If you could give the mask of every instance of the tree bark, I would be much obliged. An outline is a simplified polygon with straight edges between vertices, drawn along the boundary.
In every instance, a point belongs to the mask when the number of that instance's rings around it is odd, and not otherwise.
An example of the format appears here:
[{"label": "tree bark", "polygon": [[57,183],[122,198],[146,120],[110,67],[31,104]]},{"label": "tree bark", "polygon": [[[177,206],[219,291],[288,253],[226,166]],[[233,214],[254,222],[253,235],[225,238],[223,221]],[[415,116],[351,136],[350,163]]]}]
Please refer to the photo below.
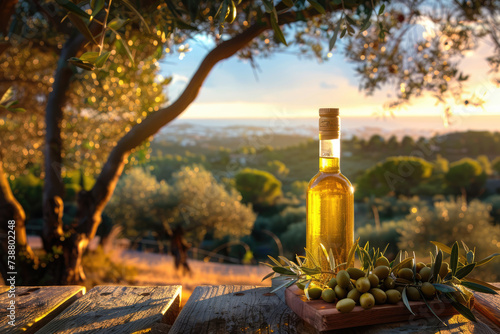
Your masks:
[{"label": "tree bark", "polygon": [[[8,181],[3,169],[3,162],[0,160],[0,249],[2,250],[0,258],[0,273],[5,280],[8,271],[16,271],[25,273],[29,269],[33,269],[33,266],[37,264],[37,259],[34,254],[27,241],[25,226],[25,213],[21,205],[14,197]],[[14,236],[16,241],[15,254],[15,270],[10,270],[7,262],[8,248],[8,240]],[[9,228],[9,221],[14,221],[14,233]],[[24,279],[21,277],[21,281]]]},{"label": "tree bark", "polygon": [[68,40],[61,51],[58,64],[54,78],[54,83],[52,87],[52,91],[49,95],[46,108],[45,119],[46,126],[45,159],[45,175],[43,197],[43,220],[44,222],[42,236],[44,248],[47,252],[51,252],[53,246],[60,245],[63,237],[63,231],[62,218],[64,207],[63,203],[64,191],[64,186],[61,173],[62,161],[62,150],[61,125],[63,118],[63,108],[73,72],[68,65],[67,59],[76,56],[79,51],[82,47],[85,40],[81,34],[77,34],[76,36]]},{"label": "tree bark", "polygon": [[2,0],[2,7],[0,11],[0,33],[4,35],[4,36],[7,35],[12,16],[14,12],[16,4],[17,4],[18,0]]}]

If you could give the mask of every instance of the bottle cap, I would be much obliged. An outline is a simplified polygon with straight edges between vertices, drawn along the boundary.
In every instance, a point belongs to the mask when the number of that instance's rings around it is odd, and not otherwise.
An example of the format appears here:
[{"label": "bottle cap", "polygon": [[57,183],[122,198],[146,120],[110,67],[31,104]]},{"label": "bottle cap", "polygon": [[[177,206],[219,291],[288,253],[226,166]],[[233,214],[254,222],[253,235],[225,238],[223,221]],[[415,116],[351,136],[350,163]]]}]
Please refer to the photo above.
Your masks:
[{"label": "bottle cap", "polygon": [[319,136],[320,140],[325,139],[336,139],[340,138],[340,125],[339,108],[319,108]]}]

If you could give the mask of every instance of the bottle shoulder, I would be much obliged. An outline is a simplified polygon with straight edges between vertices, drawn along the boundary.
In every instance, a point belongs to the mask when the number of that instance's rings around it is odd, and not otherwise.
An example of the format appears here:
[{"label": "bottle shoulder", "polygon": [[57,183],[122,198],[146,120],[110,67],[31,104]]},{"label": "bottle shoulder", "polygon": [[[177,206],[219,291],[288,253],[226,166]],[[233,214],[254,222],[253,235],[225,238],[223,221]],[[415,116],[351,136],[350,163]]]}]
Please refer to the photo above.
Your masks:
[{"label": "bottle shoulder", "polygon": [[341,173],[333,173],[323,172],[319,171],[310,181],[309,184],[308,189],[312,189],[319,186],[323,187],[327,187],[333,191],[337,190],[352,191],[353,189],[351,182]]}]

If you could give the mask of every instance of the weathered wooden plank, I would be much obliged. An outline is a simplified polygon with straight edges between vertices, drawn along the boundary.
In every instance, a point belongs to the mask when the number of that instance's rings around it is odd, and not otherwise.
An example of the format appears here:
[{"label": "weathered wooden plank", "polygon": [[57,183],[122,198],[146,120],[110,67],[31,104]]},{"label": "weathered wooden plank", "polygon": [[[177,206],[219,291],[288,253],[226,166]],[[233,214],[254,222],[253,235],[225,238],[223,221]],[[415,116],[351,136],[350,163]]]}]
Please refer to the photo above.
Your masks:
[{"label": "weathered wooden plank", "polygon": [[143,333],[150,332],[161,322],[171,324],[179,311],[181,291],[181,285],[172,286],[141,287],[123,286],[98,286],[89,291],[85,296],[74,303],[58,316],[42,328],[37,334],[52,333],[64,334],[77,333],[128,333],[139,332]]},{"label": "weathered wooden plank", "polygon": [[33,333],[41,327],[46,324],[73,302],[85,293],[85,287],[77,286],[30,286],[26,287],[16,287],[15,306],[15,327],[8,324],[9,319],[7,316],[9,311],[5,309],[12,298],[9,298],[8,288],[2,287],[0,295],[0,333]]},{"label": "weathered wooden plank", "polygon": [[[487,318],[496,325],[500,327],[500,295],[495,295],[482,293],[474,292],[474,295],[476,299],[476,309]],[[500,283],[489,283],[491,284],[499,288],[500,288]]]},{"label": "weathered wooden plank", "polygon": [[[169,334],[187,333],[204,334],[233,333],[299,333],[310,334],[319,332],[306,322],[301,319],[285,305],[284,290],[280,290],[274,294],[270,294],[271,288],[248,286],[229,286],[205,286],[197,287],[176,320]],[[417,319],[410,315],[407,321],[342,329],[323,333],[348,334],[367,334],[434,333],[469,333],[492,334],[498,332],[496,328],[492,330],[489,325],[482,322],[472,323],[460,315],[443,317],[442,319],[448,326],[443,326],[433,317]],[[483,320],[480,314],[476,312],[479,321]]]},{"label": "weathered wooden plank", "polygon": [[275,293],[270,293],[271,287],[222,285],[220,286],[200,286],[196,288],[179,315],[171,329],[170,334],[241,333],[279,333],[302,334],[316,333],[315,329],[303,321],[284,304],[284,296],[282,291]]}]

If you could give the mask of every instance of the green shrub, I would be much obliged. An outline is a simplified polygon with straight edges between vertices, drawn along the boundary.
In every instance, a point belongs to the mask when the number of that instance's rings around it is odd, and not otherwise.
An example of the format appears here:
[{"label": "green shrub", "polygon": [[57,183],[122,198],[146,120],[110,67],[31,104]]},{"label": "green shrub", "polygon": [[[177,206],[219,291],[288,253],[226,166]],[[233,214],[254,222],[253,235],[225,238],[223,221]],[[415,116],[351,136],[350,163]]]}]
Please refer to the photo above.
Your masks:
[{"label": "green shrub", "polygon": [[126,265],[120,262],[113,261],[108,253],[104,252],[100,245],[95,251],[90,251],[83,256],[82,261],[82,265],[87,278],[85,282],[87,289],[91,288],[97,285],[106,284],[114,284],[133,285],[135,282],[135,278],[137,274],[137,270],[134,266]]},{"label": "green shrub", "polygon": [[490,196],[484,200],[484,203],[491,205],[491,209],[490,213],[493,219],[495,224],[500,225],[500,195],[494,195]]},{"label": "green shrub", "polygon": [[469,196],[478,196],[482,191],[486,182],[487,176],[479,162],[469,158],[464,158],[451,164],[449,170],[445,175],[446,181],[456,194],[460,194],[464,189]]},{"label": "green shrub", "polygon": [[[477,200],[467,203],[461,200],[436,202],[433,207],[423,207],[411,213],[404,219],[399,221],[401,237],[398,245],[400,249],[413,250],[418,254],[424,255],[434,248],[429,241],[437,241],[450,246],[456,241],[463,241],[470,247],[476,247],[476,258],[481,259],[491,254],[500,252],[500,225],[493,225],[489,211],[490,206]],[[497,281],[500,276],[500,267],[497,260],[492,260],[496,262],[477,269],[478,274],[483,275],[481,280],[493,280]]]},{"label": "green shrub", "polygon": [[281,183],[275,176],[268,172],[255,169],[245,168],[238,173],[235,177],[236,183],[236,188],[241,194],[244,203],[251,203],[258,206],[260,205],[267,206],[275,204],[278,198],[282,197]]},{"label": "green shrub", "polygon": [[282,234],[281,239],[285,252],[287,257],[291,257],[297,254],[304,254],[304,248],[306,245],[306,222],[293,223],[289,226],[286,231]]},{"label": "green shrub", "polygon": [[392,192],[395,196],[403,195],[410,195],[413,189],[431,176],[433,165],[425,160],[420,158],[408,156],[400,156],[398,157],[390,157],[369,169],[357,180],[355,188],[355,198],[359,200],[371,196],[384,196]]}]

